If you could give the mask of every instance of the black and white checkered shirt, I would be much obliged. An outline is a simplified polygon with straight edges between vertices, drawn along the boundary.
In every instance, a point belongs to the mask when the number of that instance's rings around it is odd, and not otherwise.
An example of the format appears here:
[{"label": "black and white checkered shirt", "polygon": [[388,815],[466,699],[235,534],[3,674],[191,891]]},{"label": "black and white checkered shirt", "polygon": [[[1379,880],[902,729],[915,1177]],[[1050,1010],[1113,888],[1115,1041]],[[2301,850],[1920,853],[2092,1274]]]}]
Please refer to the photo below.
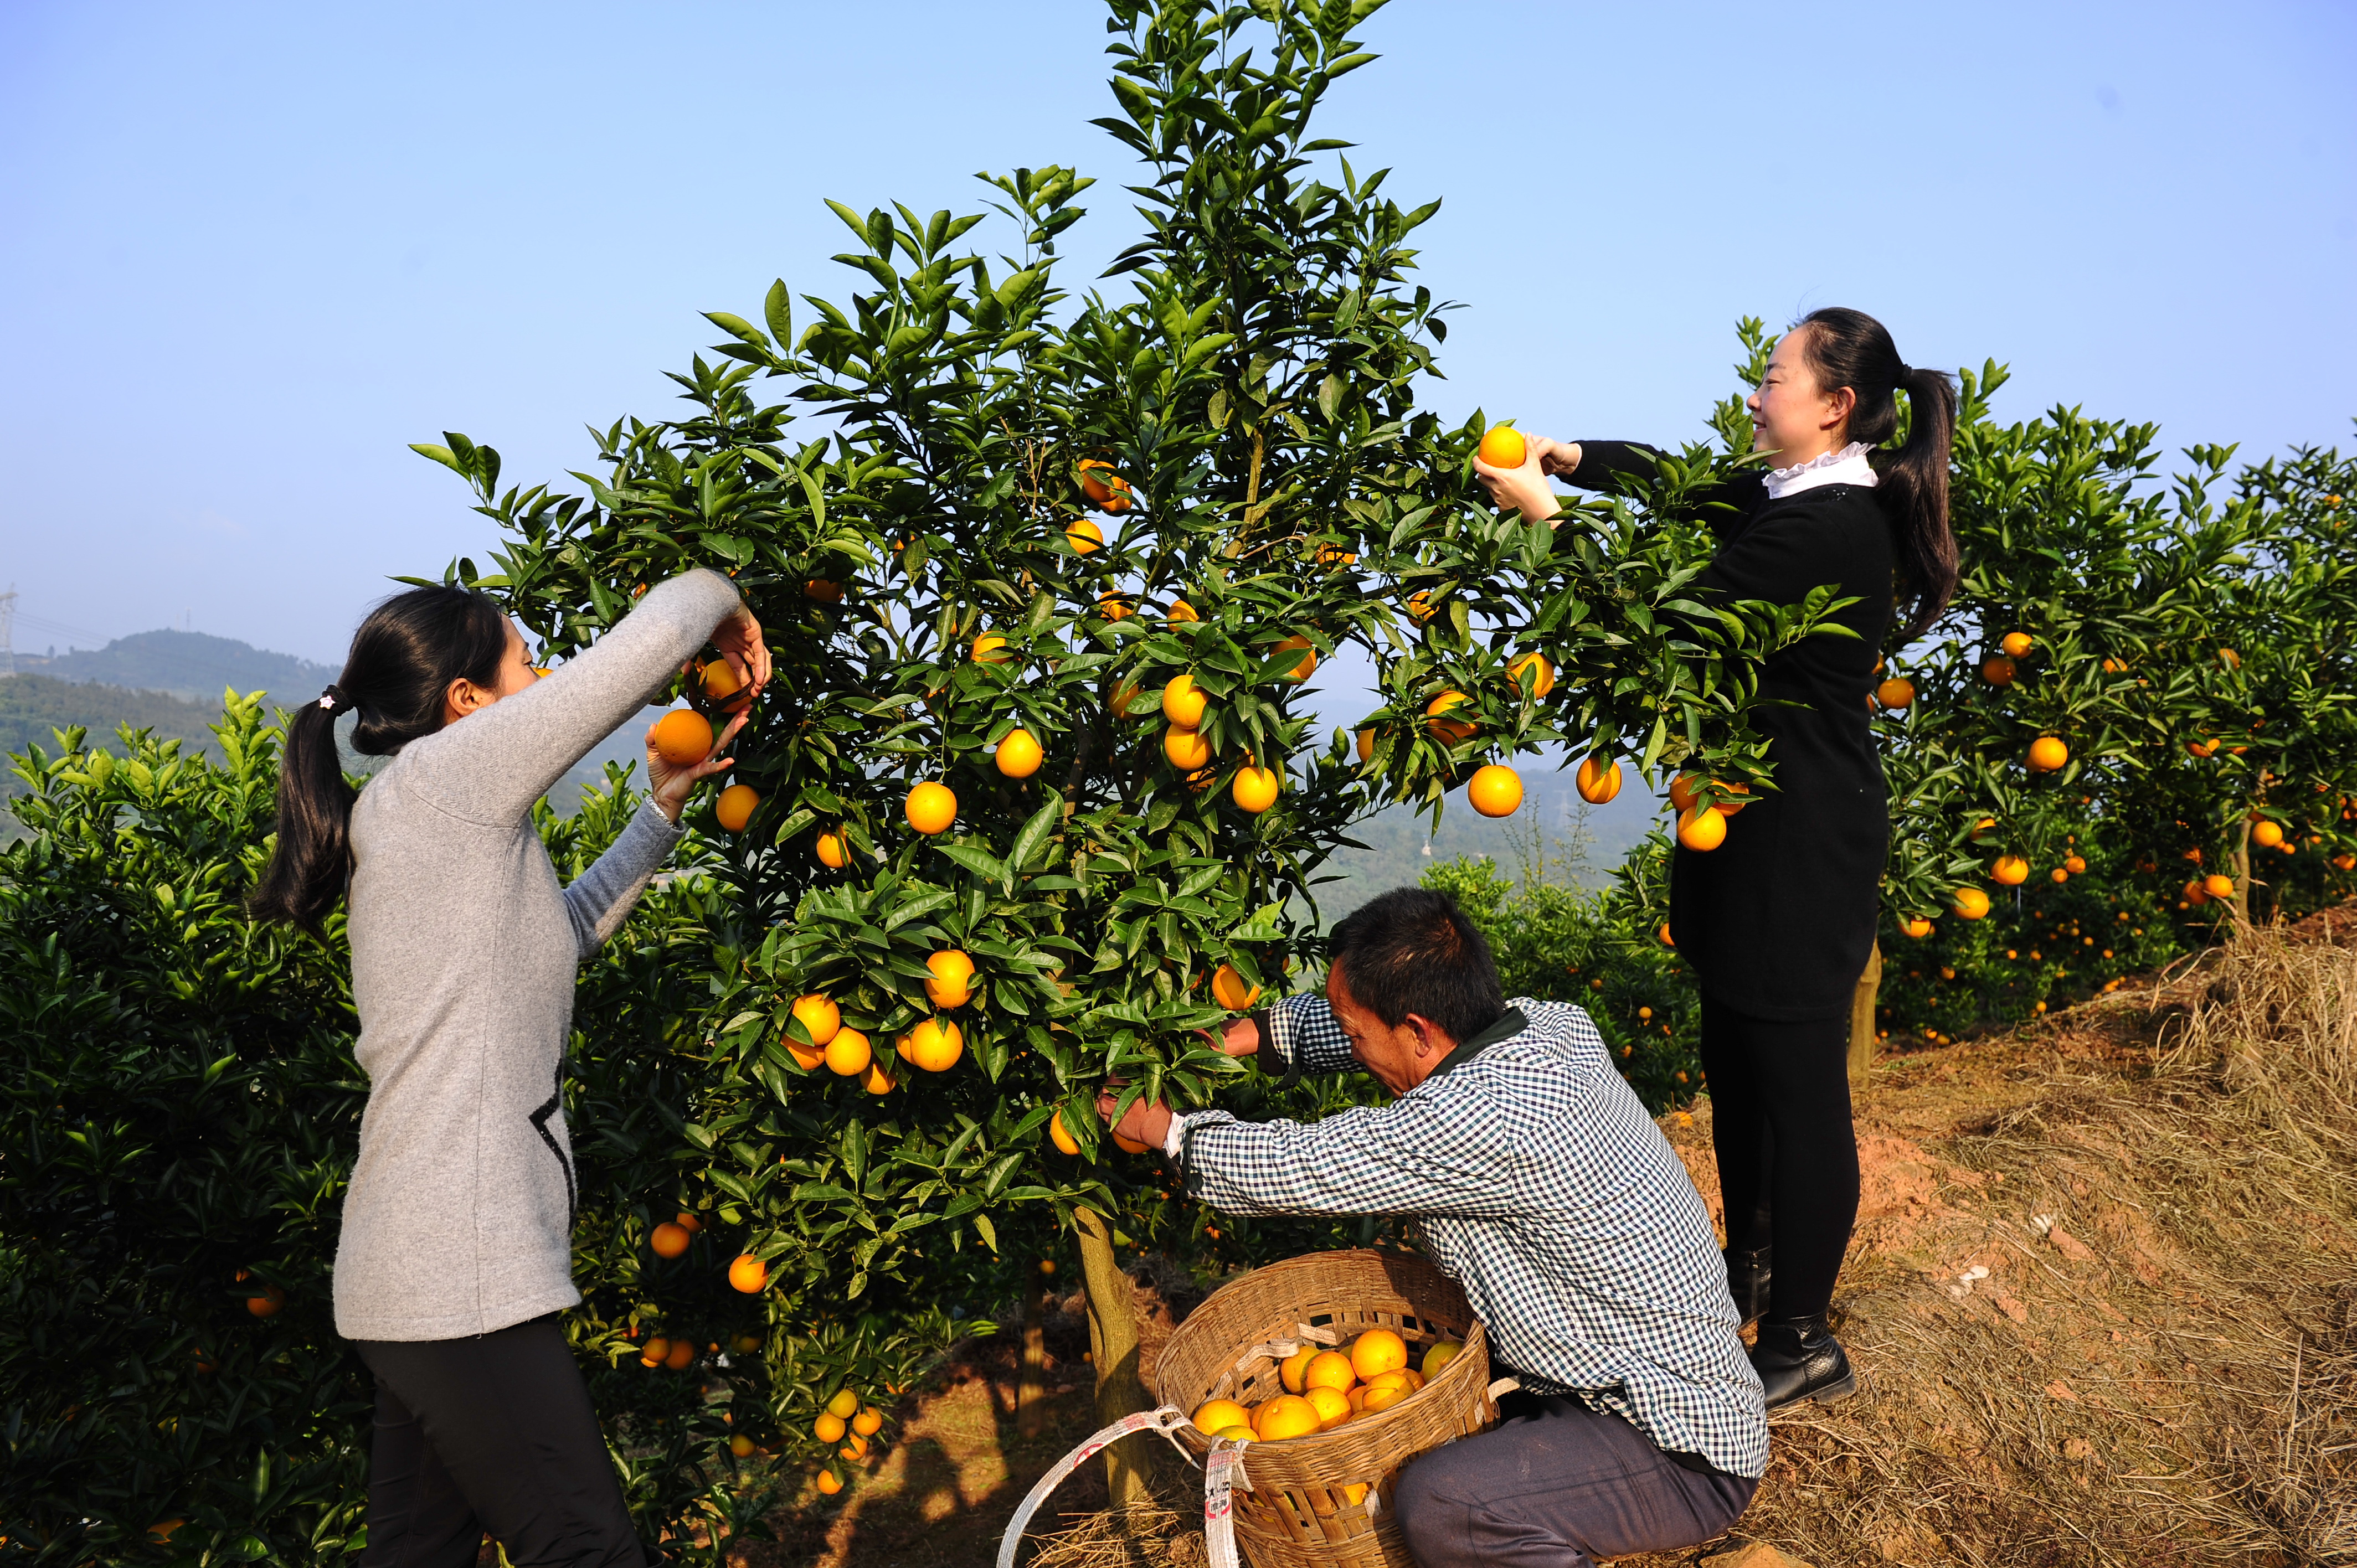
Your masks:
[{"label": "black and white checkered shirt", "polygon": [[[1464,1288],[1500,1368],[1539,1394],[1566,1394],[1628,1419],[1664,1451],[1697,1455],[1728,1475],[1760,1477],[1770,1450],[1761,1384],[1747,1359],[1707,1213],[1684,1167],[1610,1060],[1587,1013],[1574,1005],[1518,999],[1522,1030],[1449,1061],[1388,1106],[1353,1108],[1313,1122],[1246,1123],[1219,1111],[1189,1113],[1174,1139],[1189,1194],[1228,1213],[1383,1214],[1410,1217],[1418,1246]],[[1307,993],[1280,1000],[1265,1017],[1266,1044],[1291,1067],[1312,1072],[1355,1069],[1357,1060],[1323,997]]]}]

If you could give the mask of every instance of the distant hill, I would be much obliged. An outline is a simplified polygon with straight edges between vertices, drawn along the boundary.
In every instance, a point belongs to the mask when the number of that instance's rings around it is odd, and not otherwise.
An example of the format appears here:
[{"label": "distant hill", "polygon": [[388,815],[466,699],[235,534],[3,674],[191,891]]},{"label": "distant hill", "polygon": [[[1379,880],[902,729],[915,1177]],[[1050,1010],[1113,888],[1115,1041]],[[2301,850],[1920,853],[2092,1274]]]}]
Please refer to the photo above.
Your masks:
[{"label": "distant hill", "polygon": [[261,689],[281,706],[315,698],[323,686],[334,679],[338,670],[292,655],[260,650],[243,641],[188,631],[161,629],[117,639],[102,649],[76,650],[48,660],[16,655],[17,669],[62,682],[165,693],[189,702],[216,705],[228,686],[245,693]]}]

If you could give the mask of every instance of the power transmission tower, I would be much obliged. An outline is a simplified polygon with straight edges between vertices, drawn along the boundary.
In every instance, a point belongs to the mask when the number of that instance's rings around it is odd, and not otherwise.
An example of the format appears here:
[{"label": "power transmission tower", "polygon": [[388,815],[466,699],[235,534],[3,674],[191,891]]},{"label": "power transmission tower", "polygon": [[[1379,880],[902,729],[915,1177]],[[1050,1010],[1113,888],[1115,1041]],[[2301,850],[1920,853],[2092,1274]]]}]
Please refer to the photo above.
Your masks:
[{"label": "power transmission tower", "polygon": [[17,594],[12,585],[5,594],[0,594],[0,674],[12,676],[16,673],[13,657],[13,618]]}]

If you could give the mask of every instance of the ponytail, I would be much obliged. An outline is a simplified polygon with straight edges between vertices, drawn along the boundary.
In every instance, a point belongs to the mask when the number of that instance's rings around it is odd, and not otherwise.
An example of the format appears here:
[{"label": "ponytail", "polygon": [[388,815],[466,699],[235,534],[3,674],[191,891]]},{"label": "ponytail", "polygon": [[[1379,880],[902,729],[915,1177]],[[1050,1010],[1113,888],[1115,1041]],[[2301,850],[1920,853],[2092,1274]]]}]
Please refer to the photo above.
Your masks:
[{"label": "ponytail", "polygon": [[1899,421],[1896,392],[1908,394],[1909,432],[1898,451],[1878,453],[1875,467],[1893,534],[1899,605],[1909,611],[1901,644],[1923,635],[1943,615],[1960,577],[1957,547],[1949,521],[1949,480],[1956,403],[1955,390],[1945,373],[1910,367],[1900,360],[1889,331],[1874,318],[1852,308],[1828,307],[1811,312],[1794,329],[1804,332],[1803,355],[1824,392],[1849,386],[1857,394],[1848,428],[1850,438],[1878,448],[1896,435]]},{"label": "ponytail", "polygon": [[248,906],[256,918],[283,921],[317,932],[344,890],[352,865],[348,827],[356,793],[345,778],[334,735],[339,714],[358,713],[350,744],[362,755],[383,756],[442,727],[445,694],[452,682],[464,678],[484,687],[495,686],[507,650],[508,622],[488,596],[472,589],[446,585],[419,588],[391,597],[373,609],[355,634],[344,670],[316,702],[305,703],[287,721],[281,759],[274,853]]}]

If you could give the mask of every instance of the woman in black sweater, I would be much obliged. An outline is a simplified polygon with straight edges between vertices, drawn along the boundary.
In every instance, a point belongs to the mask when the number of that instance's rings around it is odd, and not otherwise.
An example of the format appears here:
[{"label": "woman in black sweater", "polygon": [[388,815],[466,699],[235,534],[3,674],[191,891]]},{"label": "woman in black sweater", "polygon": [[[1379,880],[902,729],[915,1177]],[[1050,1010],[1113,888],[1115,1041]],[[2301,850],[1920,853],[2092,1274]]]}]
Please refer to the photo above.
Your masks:
[{"label": "woman in black sweater", "polygon": [[[1700,1052],[1713,1101],[1713,1132],[1728,1232],[1728,1283],[1741,1315],[1761,1325],[1753,1356],[1771,1408],[1806,1397],[1824,1401],[1853,1391],[1856,1380],[1825,1317],[1857,1208],[1859,1176],[1846,1075],[1847,1026],[1853,994],[1875,939],[1889,830],[1885,788],[1868,723],[1873,671],[1900,607],[1908,612],[1900,646],[1925,632],[1943,610],[1958,575],[1946,502],[1955,394],[1944,375],[1903,365],[1886,329],[1861,312],[1833,307],[1813,312],[1778,342],[1762,381],[1749,399],[1757,447],[1783,466],[1745,475],[1706,497],[1704,513],[1720,543],[1697,588],[1707,594],[1789,604],[1826,584],[1858,600],[1836,618],[1858,636],[1807,638],[1765,662],[1754,725],[1767,737],[1777,788],[1727,819],[1725,843],[1711,853],[1674,853],[1671,932],[1698,977],[1703,1000]],[[1652,471],[1652,449],[1623,442],[1561,443],[1536,438],[1522,468],[1475,467],[1499,503],[1543,519],[1559,510],[1548,477],[1608,492]],[[1910,433],[1897,451],[1877,450],[1896,434],[1900,390],[1910,397]]]}]

